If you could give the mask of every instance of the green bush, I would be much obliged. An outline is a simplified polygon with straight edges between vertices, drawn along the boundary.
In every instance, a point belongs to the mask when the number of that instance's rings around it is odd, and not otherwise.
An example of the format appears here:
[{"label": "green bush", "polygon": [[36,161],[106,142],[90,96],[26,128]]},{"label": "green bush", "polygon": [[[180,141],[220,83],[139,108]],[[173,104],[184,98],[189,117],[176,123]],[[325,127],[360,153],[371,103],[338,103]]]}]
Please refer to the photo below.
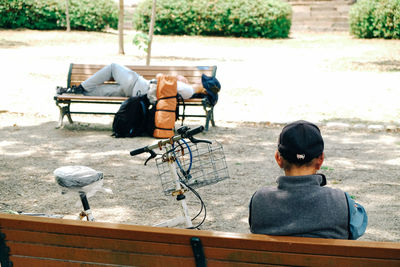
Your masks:
[{"label": "green bush", "polygon": [[[208,0],[158,0],[156,9],[155,34],[168,35],[201,35],[224,36],[251,37],[284,38],[289,35],[291,24],[291,16],[292,12],[291,7],[288,3],[278,0],[216,0],[212,1]],[[144,0],[139,4],[133,18],[133,25],[136,30],[144,31],[148,31],[150,22],[152,4],[152,0]]]},{"label": "green bush", "polygon": [[18,28],[41,29],[54,29],[58,28],[57,23],[59,16],[59,4],[55,1],[14,0],[0,1],[0,27],[5,28]]},{"label": "green bush", "polygon": [[[71,28],[76,29],[82,30],[99,31],[104,30],[108,24],[111,28],[118,29],[118,7],[116,3],[112,0],[70,0],[69,9],[70,20]],[[62,26],[66,27],[65,16],[61,23]],[[65,13],[65,6],[62,11]]]},{"label": "green bush", "polygon": [[[65,4],[65,0],[2,0],[0,3],[0,28],[22,28],[46,30],[61,29],[66,27]],[[99,31],[103,30],[108,25],[113,28],[118,28],[118,8],[116,4],[113,0],[70,0],[69,9],[71,29]]]},{"label": "green bush", "polygon": [[400,39],[400,0],[361,0],[352,6],[349,13],[350,27],[351,34],[361,38],[382,38],[389,39],[393,38]]}]

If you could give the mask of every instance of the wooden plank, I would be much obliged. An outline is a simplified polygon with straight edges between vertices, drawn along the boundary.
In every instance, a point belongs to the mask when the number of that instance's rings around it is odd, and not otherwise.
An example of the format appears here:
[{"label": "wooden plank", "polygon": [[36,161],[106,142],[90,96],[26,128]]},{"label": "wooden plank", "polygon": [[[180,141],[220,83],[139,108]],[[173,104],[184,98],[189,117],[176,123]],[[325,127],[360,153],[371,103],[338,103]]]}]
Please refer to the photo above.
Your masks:
[{"label": "wooden plank", "polygon": [[[132,70],[140,74],[144,75],[148,74],[167,73],[174,73],[181,74],[185,73],[189,75],[196,76],[201,76],[202,73],[207,73],[211,74],[215,71],[216,67],[214,66],[149,66],[129,65],[125,66]],[[93,74],[101,69],[107,65],[81,65],[73,64],[71,71],[72,74]]]},{"label": "wooden plank", "polygon": [[379,266],[392,267],[399,266],[400,262],[397,260],[386,259],[364,258],[349,256],[340,256],[322,255],[318,254],[313,251],[308,251],[308,253],[297,253],[288,251],[284,253],[282,252],[258,250],[235,249],[215,248],[204,247],[204,253],[208,259],[224,261],[222,260],[228,260],[231,262],[235,262],[258,264],[267,264],[291,266],[299,265],[314,266],[355,266],[353,267],[362,266],[370,267]]},{"label": "wooden plank", "polygon": [[[213,69],[217,66],[209,66],[205,65],[201,66],[197,66],[193,65],[194,66],[182,65],[149,65],[151,66],[143,65],[124,65],[127,67],[133,69],[139,69],[160,70],[209,70]],[[71,63],[73,64],[73,68],[80,69],[100,69],[107,65],[103,64],[83,64]]]},{"label": "wooden plank", "polygon": [[[188,79],[190,83],[197,83],[201,82],[201,76],[203,73],[211,77],[216,70],[216,66],[150,66],[132,65],[126,66],[133,70],[141,75],[146,79],[154,79],[157,73],[162,73],[174,75],[178,75],[179,74],[184,76]],[[106,65],[75,64],[73,64],[70,68],[68,77],[69,85],[77,85],[90,77],[99,70]]]},{"label": "wooden plank", "polygon": [[[22,266],[20,267],[30,266],[53,267],[91,267],[108,266],[106,267],[116,266],[120,267],[123,265],[117,264],[119,265],[110,264],[94,263],[65,261],[50,259],[41,259],[29,257],[30,258],[24,257],[14,257],[14,256],[9,259],[13,262],[14,267]],[[207,261],[207,267],[233,267],[231,266],[239,267],[258,267],[262,266],[263,267],[272,266],[276,267],[281,265],[252,264],[248,263],[235,263],[233,266],[232,262],[226,261],[217,261],[212,259]],[[137,264],[136,266],[156,266],[155,262],[149,261],[145,264]],[[166,265],[161,262],[158,266],[165,267]],[[194,264],[185,266],[186,267],[195,266]],[[132,266],[131,264],[127,266]]]},{"label": "wooden plank", "polygon": [[38,266],[43,267],[91,267],[107,266],[109,267],[114,265],[99,264],[101,263],[99,263],[93,264],[81,262],[76,262],[60,260],[41,258],[37,258],[21,256],[11,256],[10,259],[12,262],[14,267]]},{"label": "wooden plank", "polygon": [[[77,86],[81,84],[82,82],[91,77],[91,75],[85,76],[80,75],[78,76],[71,76],[70,82],[69,86],[71,87],[73,85]],[[199,84],[201,83],[201,79],[199,78],[193,78],[185,76],[190,84]],[[154,76],[156,75],[152,75],[150,76],[144,76],[145,79],[150,80],[156,77]]]},{"label": "wooden plank", "polygon": [[[179,74],[185,76],[189,81],[191,80],[196,81],[201,80],[201,77],[203,73],[211,77],[211,73],[199,72],[200,73],[187,72],[177,71],[175,72],[163,72],[161,73],[172,75],[177,75]],[[71,81],[75,79],[78,80],[86,79],[90,77],[96,73],[97,72],[85,72],[87,73],[81,72],[77,72],[76,70],[71,73]],[[138,73],[146,78],[147,77],[151,79],[154,79],[159,72],[154,72],[144,71],[142,72],[136,72]]]},{"label": "wooden plank", "polygon": [[[64,94],[62,95],[57,95],[57,99],[61,101],[66,101],[70,100],[72,101],[76,100],[89,101],[113,101],[122,102],[129,98],[125,97],[114,97],[94,96],[75,95],[69,94]],[[185,98],[184,103],[189,103],[202,104],[202,98],[193,98],[191,99],[186,99]],[[179,103],[183,105],[183,101],[180,100]]]},{"label": "wooden plank", "polygon": [[254,263],[241,263],[237,262],[233,264],[232,262],[228,261],[223,261],[211,259],[207,259],[207,267],[233,267],[231,266],[238,267],[267,267],[271,266],[275,267],[284,266],[282,265],[276,265],[261,263],[256,264]]},{"label": "wooden plank", "polygon": [[192,98],[190,99],[185,99],[183,102],[182,100],[178,101],[179,104],[188,103],[202,104],[202,98]]},{"label": "wooden plank", "polygon": [[[186,77],[190,83],[199,83],[201,80],[201,75],[196,75],[193,73],[175,72],[171,72],[167,73],[163,72],[165,74],[176,75],[180,74]],[[92,73],[72,73],[70,76],[70,81],[72,82],[74,81],[81,82],[86,80],[96,73],[94,72]],[[138,73],[141,75],[146,79],[149,80],[154,79],[159,72],[155,73],[146,72],[144,73]],[[211,74],[205,73],[206,75],[211,76]]]},{"label": "wooden plank", "polygon": [[[189,68],[185,67],[179,68],[156,68],[132,66],[127,66],[127,67],[136,72],[140,74],[156,74],[161,72],[164,73],[185,73],[192,76],[201,76],[202,73],[211,73],[213,72],[213,68],[205,69]],[[96,67],[80,68],[74,66],[71,70],[72,75],[73,74],[92,74],[98,71],[104,67],[105,66],[98,68]]]},{"label": "wooden plank", "polygon": [[48,246],[39,244],[17,243],[10,242],[7,244],[10,249],[10,255],[16,257],[15,255],[34,258],[44,258],[58,260],[95,263],[110,264],[134,266],[163,266],[181,266],[194,266],[194,256],[187,257],[171,256],[154,254],[136,253],[131,252],[129,253],[111,250],[79,248],[56,246]]},{"label": "wooden plank", "polygon": [[8,230],[6,229],[2,231],[12,243],[21,243],[21,242],[33,244],[39,243],[39,244],[51,246],[76,247],[91,249],[100,249],[124,252],[128,252],[144,253],[166,255],[191,257],[193,254],[190,244],[190,239],[187,240],[186,244],[170,244],[167,239],[162,242],[143,241],[129,240],[117,238],[103,238],[87,236],[66,234],[57,233],[37,232],[21,230]]},{"label": "wooden plank", "polygon": [[94,101],[124,101],[129,98],[125,97],[114,97],[96,96],[92,96],[76,95],[72,95],[64,94],[62,95],[58,95],[57,98],[59,100],[75,100]]}]

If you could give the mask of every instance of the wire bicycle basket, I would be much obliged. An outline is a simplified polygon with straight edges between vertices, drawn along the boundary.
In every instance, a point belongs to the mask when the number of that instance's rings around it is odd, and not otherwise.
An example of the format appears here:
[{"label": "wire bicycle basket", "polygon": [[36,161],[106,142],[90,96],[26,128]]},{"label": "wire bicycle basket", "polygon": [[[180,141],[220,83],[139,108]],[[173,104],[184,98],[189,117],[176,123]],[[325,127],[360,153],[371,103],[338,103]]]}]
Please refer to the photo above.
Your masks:
[{"label": "wire bicycle basket", "polygon": [[205,142],[193,143],[182,140],[183,142],[181,142],[170,150],[164,153],[162,157],[156,158],[156,163],[164,194],[167,195],[171,195],[176,189],[176,179],[171,176],[169,161],[173,160],[180,181],[185,187],[198,188],[208,185],[214,184],[229,178],[228,168],[226,163],[225,156],[222,145],[219,142],[215,141],[210,144]]}]

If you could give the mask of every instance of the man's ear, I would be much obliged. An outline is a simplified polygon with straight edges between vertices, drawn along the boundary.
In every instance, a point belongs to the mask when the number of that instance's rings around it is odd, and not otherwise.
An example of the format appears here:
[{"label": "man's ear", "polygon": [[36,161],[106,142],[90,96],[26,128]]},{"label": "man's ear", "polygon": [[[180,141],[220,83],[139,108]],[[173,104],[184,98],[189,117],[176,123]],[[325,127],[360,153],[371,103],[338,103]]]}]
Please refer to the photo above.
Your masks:
[{"label": "man's ear", "polygon": [[275,159],[280,168],[283,168],[283,162],[282,158],[277,150],[275,153]]},{"label": "man's ear", "polygon": [[317,171],[318,170],[321,168],[321,167],[324,161],[324,152],[322,152],[322,154],[317,158],[315,167]]}]

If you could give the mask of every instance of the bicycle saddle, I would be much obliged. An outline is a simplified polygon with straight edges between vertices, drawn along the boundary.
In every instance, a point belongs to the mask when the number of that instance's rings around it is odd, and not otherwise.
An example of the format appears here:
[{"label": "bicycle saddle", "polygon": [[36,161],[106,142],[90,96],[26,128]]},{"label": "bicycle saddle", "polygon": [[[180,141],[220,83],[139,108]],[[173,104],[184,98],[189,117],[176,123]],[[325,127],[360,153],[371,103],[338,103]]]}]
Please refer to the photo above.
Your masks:
[{"label": "bicycle saddle", "polygon": [[59,185],[66,188],[73,189],[78,189],[86,186],[103,179],[103,173],[90,168],[85,166],[64,166],[57,169],[53,172],[56,180]]}]

